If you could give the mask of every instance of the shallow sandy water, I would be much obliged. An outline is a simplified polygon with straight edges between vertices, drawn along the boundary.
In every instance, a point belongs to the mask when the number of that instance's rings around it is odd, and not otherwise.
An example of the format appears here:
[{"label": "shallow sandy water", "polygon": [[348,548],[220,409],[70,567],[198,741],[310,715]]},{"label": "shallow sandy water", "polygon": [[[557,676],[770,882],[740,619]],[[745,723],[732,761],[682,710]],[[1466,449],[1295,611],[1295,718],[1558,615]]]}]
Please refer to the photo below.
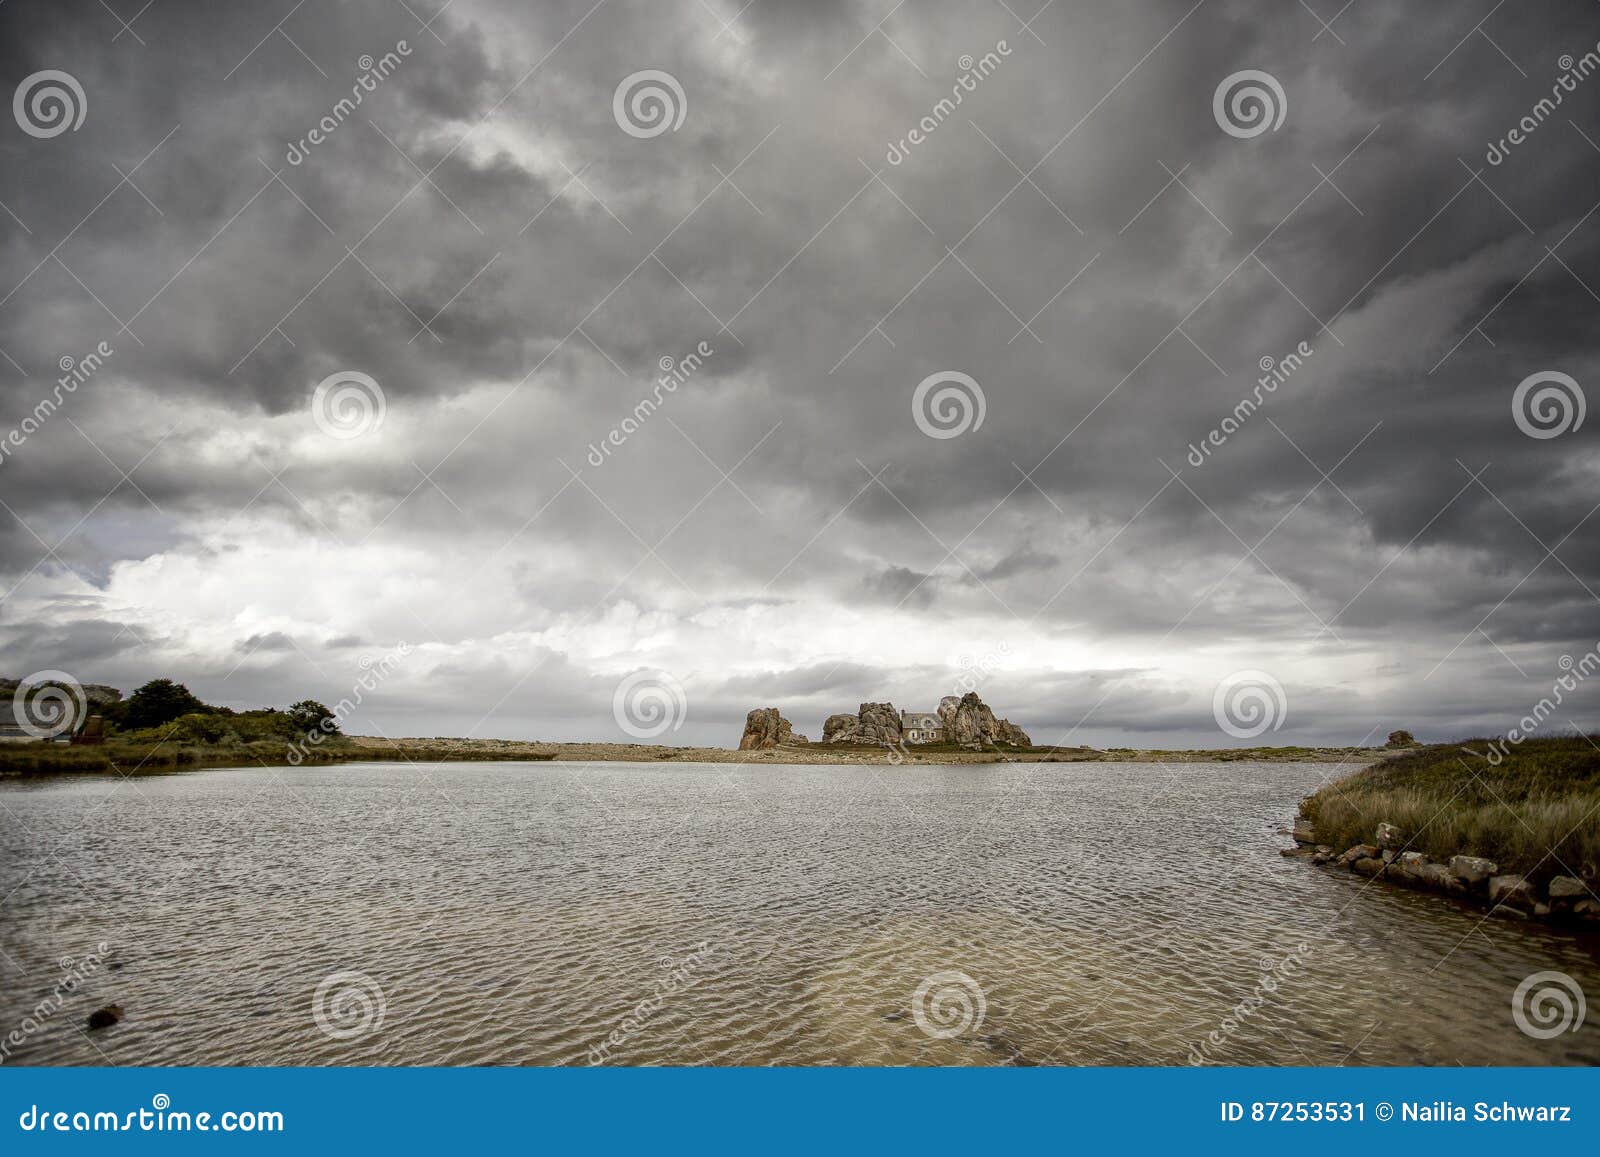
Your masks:
[{"label": "shallow sandy water", "polygon": [[[1600,1028],[1534,1040],[1512,1023],[1511,994],[1526,975],[1558,969],[1600,999],[1600,952],[1594,940],[1511,922],[1279,857],[1276,831],[1304,794],[1340,770],[1327,764],[1063,764],[885,767],[491,763],[217,770],[156,777],[59,779],[0,785],[0,1034],[26,1027],[7,1064],[1183,1064],[1191,1055],[1240,1064],[1592,1064],[1600,1062]],[[83,1032],[88,1011],[114,1001],[127,1011],[121,1025]],[[70,972],[83,977],[55,1011],[52,993]]]}]

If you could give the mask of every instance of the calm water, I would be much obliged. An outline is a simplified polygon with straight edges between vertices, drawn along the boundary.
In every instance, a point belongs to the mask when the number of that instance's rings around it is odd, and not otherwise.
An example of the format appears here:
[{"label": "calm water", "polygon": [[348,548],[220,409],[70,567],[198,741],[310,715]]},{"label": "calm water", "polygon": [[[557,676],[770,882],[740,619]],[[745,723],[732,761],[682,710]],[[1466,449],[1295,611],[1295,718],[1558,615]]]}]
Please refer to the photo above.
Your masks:
[{"label": "calm water", "polygon": [[[29,1030],[7,1064],[640,1064],[1179,1064],[1245,1000],[1253,1006],[1208,1056],[1243,1064],[1547,1064],[1600,1062],[1600,1007],[1578,1032],[1536,1041],[1514,1027],[1510,994],[1527,974],[1560,969],[1600,1002],[1600,949],[1594,940],[1553,934],[1279,857],[1276,829],[1333,769],[1325,765],[1018,765],[906,768],[488,764],[207,771],[140,779],[92,778],[0,784],[0,1031]],[[127,1019],[104,1031],[82,1032],[88,1011],[115,1001]],[[69,973],[84,978],[53,1013],[53,993]]]}]

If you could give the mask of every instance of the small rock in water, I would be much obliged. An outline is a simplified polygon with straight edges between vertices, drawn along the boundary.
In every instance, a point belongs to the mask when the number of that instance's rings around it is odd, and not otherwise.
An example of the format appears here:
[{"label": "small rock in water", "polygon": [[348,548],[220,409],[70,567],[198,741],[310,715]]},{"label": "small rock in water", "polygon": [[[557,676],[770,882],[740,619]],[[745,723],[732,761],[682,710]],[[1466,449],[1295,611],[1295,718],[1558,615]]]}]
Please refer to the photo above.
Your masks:
[{"label": "small rock in water", "polygon": [[1488,884],[1488,893],[1490,900],[1498,906],[1503,905],[1527,909],[1531,909],[1536,900],[1532,887],[1522,875],[1509,874],[1491,877]]},{"label": "small rock in water", "polygon": [[894,1012],[884,1016],[883,1019],[890,1022],[895,1022],[904,1021],[906,1014],[903,1012]]},{"label": "small rock in water", "polygon": [[94,1030],[109,1027],[123,1019],[124,1013],[120,1005],[112,1004],[96,1010],[89,1015],[87,1023],[89,1029]]}]

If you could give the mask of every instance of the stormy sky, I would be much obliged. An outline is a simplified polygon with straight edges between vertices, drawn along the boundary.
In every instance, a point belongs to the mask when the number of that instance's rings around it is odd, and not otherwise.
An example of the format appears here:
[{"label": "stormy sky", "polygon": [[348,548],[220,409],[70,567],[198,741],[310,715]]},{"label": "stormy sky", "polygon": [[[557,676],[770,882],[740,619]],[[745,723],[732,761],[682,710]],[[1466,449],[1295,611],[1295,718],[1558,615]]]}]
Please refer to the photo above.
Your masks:
[{"label": "stormy sky", "polygon": [[[10,0],[0,7],[0,81],[13,100],[0,140],[0,675],[52,669],[126,689],[163,674],[236,708],[346,696],[363,672],[406,650],[346,729],[397,735],[626,739],[618,691],[667,688],[664,742],[732,744],[749,707],[772,704],[816,739],[823,716],[872,699],[921,708],[968,686],[1042,742],[1176,746],[1369,740],[1401,726],[1433,739],[1503,731],[1600,639],[1600,418],[1578,419],[1600,382],[1600,54],[1600,5],[1573,0],[1502,4],[832,0],[268,0]],[[1272,727],[1250,739],[1219,726],[1215,692],[1241,676],[1267,688]],[[1545,729],[1600,725],[1594,690],[1582,686]]]}]

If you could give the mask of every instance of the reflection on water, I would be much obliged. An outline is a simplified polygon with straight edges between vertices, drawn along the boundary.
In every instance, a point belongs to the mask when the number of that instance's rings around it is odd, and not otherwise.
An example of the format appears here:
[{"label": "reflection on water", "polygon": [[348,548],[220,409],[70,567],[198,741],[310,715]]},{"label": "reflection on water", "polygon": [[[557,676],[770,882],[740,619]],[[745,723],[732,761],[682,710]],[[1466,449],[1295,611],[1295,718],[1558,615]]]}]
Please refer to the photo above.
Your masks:
[{"label": "reflection on water", "polygon": [[[1600,1002],[1600,950],[1595,941],[1499,919],[1279,857],[1275,830],[1334,769],[1326,765],[1118,764],[885,767],[497,763],[225,770],[142,778],[92,777],[0,784],[0,1036],[22,1026],[7,1064],[1184,1064],[1193,1054],[1233,1064],[1592,1064],[1600,1062],[1600,1010],[1577,1032],[1537,1041],[1512,1024],[1510,994],[1527,974],[1559,969]],[[127,1011],[120,1025],[83,1033],[88,1011],[113,1002]],[[59,997],[60,981],[105,942],[106,957]]]}]

